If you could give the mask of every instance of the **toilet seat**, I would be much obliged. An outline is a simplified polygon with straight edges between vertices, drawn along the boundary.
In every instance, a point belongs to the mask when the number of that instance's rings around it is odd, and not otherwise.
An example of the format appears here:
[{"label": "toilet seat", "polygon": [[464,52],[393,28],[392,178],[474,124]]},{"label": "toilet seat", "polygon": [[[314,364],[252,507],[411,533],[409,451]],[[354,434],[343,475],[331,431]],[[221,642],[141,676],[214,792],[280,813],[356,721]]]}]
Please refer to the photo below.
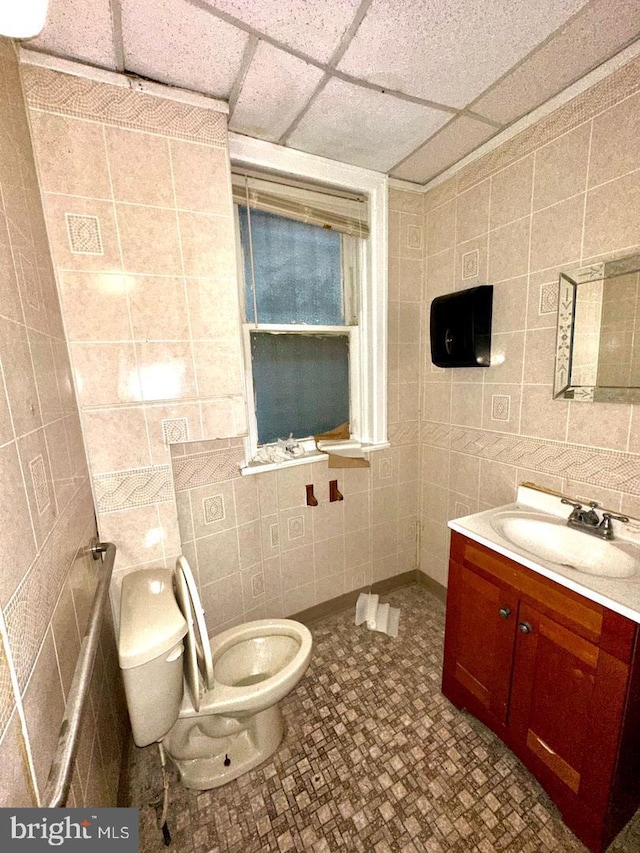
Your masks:
[{"label": "toilet seat", "polygon": [[[301,665],[305,670],[311,653],[312,640],[308,629],[289,619],[273,619],[254,620],[241,626],[231,628],[212,638],[210,646],[213,660],[214,677],[211,688],[200,693],[198,706],[185,691],[180,711],[180,719],[211,714],[234,714],[245,710],[250,714],[276,703],[299,681]],[[287,662],[272,674],[252,684],[246,685],[225,684],[215,678],[216,663],[227,652],[248,641],[271,637],[290,638],[296,642],[296,649]]]},{"label": "toilet seat", "polygon": [[[175,574],[175,596],[187,623],[187,633],[184,639],[185,655],[184,675],[187,688],[184,692],[179,713],[179,719],[220,714],[256,713],[278,702],[297,683],[309,660],[312,643],[311,634],[305,626],[289,619],[269,619],[257,620],[231,628],[212,638],[208,637],[202,604],[189,563],[183,555],[177,559]],[[247,644],[253,643],[250,653],[269,648],[264,656],[272,670],[268,672],[252,672],[245,676],[252,680],[238,683],[228,674],[243,666]]]},{"label": "toilet seat", "polygon": [[213,666],[211,649],[203,607],[190,566],[186,558],[182,555],[177,558],[175,574],[176,584],[176,596],[181,610],[187,621],[188,631],[185,641],[185,677],[195,705],[197,709],[202,691],[201,678],[204,684],[204,691],[213,687]]}]

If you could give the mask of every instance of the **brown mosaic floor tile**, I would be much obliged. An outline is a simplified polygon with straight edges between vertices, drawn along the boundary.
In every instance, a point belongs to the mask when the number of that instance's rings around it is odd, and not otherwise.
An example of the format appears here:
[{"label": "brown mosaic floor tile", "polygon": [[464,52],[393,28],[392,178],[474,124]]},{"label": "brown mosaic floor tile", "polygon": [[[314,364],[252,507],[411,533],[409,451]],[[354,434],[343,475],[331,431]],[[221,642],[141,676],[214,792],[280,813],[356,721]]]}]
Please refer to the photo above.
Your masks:
[{"label": "brown mosaic floor tile", "polygon": [[[355,625],[352,611],[327,618],[313,628],[314,648],[310,666],[299,686],[281,703],[287,731],[282,745],[272,759],[239,779],[217,790],[198,792],[183,789],[172,772],[168,821],[172,837],[172,846],[166,849],[156,825],[156,803],[162,794],[157,748],[133,749],[126,799],[129,805],[140,806],[141,853],[173,850],[177,853],[334,853],[341,851],[369,853],[584,853],[585,849],[564,825],[549,798],[515,756],[475,719],[455,709],[440,693],[444,612],[443,604],[415,585],[387,596],[401,610],[400,633],[396,640]],[[609,853],[636,853],[640,848],[640,812],[609,848]]]}]

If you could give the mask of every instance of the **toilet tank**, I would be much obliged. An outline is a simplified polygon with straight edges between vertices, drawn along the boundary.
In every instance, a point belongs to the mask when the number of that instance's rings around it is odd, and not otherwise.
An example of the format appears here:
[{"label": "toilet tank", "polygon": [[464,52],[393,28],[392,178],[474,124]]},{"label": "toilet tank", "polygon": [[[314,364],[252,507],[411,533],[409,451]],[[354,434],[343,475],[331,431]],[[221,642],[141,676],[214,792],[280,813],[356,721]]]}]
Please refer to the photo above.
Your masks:
[{"label": "toilet tank", "polygon": [[187,632],[187,623],[178,606],[173,591],[173,572],[167,569],[156,568],[132,572],[124,577],[121,590],[120,623],[118,646],[119,657],[134,740],[137,746],[142,747],[159,740],[170,730],[177,718],[183,694],[183,638]]}]

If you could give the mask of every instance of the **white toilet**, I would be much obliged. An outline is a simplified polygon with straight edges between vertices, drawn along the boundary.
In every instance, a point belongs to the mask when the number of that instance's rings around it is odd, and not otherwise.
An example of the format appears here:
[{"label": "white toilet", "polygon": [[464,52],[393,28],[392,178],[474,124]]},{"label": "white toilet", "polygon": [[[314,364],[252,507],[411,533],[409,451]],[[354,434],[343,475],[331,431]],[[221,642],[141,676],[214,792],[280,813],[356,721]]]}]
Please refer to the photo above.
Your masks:
[{"label": "white toilet", "polygon": [[283,736],[283,722],[278,703],[300,680],[309,664],[313,637],[304,625],[289,619],[263,619],[234,627],[209,640],[199,595],[187,560],[180,556],[174,572],[160,568],[137,571],[125,576],[122,583],[119,640],[119,656],[135,744],[141,747],[161,740],[165,750],[179,770],[184,786],[196,789],[214,788],[231,781],[267,759],[277,748]]}]

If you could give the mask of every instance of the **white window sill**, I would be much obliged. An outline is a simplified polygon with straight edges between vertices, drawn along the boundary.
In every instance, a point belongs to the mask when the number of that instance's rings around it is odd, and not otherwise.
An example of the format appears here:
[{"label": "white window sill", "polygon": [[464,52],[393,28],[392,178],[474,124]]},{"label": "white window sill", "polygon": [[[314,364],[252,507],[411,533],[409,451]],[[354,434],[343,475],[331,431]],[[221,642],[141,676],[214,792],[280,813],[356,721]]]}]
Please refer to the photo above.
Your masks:
[{"label": "white window sill", "polygon": [[[290,467],[318,462],[328,459],[328,454],[316,450],[312,450],[301,456],[292,458],[289,460],[278,462],[251,462],[241,469],[241,475],[246,476],[280,470]],[[376,444],[366,444],[362,445],[362,450],[366,453],[387,449],[391,446],[389,442],[383,442]]]}]

